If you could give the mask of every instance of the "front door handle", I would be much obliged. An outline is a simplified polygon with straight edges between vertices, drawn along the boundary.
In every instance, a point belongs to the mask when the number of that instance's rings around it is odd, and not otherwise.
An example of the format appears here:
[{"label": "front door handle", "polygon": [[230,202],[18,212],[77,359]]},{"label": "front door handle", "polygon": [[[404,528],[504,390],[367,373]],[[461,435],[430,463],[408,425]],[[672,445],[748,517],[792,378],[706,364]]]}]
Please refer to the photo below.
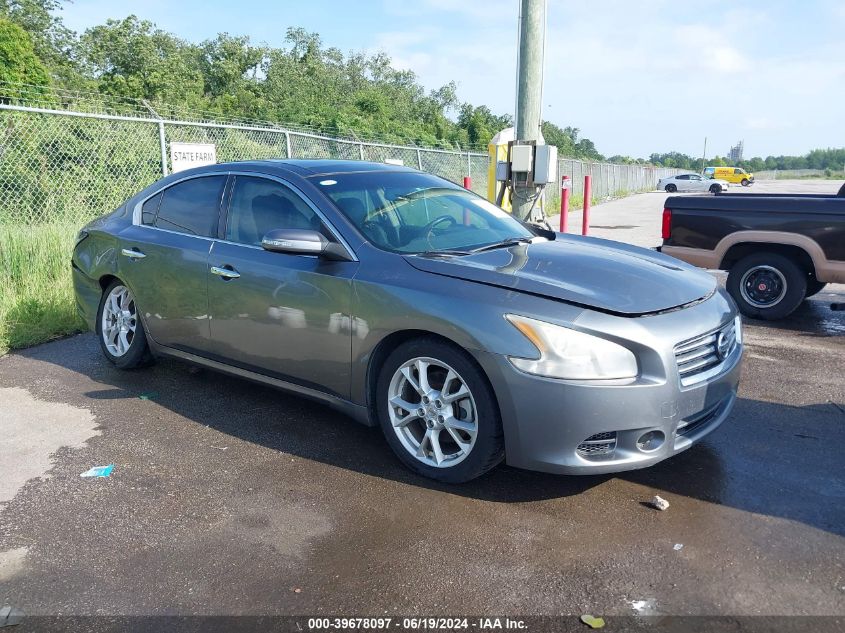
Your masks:
[{"label": "front door handle", "polygon": [[134,248],[130,249],[124,248],[121,250],[121,254],[132,259],[142,259],[146,257],[146,255],[140,251]]},{"label": "front door handle", "polygon": [[236,279],[240,277],[240,273],[239,273],[232,268],[228,266],[224,267],[219,267],[213,266],[210,268],[210,272],[215,275],[219,276],[225,279]]}]

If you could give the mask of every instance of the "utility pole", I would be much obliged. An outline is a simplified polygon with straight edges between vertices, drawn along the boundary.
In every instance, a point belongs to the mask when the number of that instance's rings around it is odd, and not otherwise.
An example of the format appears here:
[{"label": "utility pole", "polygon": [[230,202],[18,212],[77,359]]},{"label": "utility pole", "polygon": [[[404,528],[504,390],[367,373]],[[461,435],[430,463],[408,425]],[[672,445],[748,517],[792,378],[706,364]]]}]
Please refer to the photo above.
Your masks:
[{"label": "utility pole", "polygon": [[704,148],[703,152],[702,161],[701,172],[703,173],[705,167],[706,161],[707,136],[706,138],[705,136],[704,143]]},{"label": "utility pole", "polygon": [[[520,11],[518,61],[516,122],[515,136],[517,141],[539,141],[542,105],[546,15],[546,0],[520,0]],[[533,186],[514,186],[513,212],[519,219],[527,219],[538,194]]]}]

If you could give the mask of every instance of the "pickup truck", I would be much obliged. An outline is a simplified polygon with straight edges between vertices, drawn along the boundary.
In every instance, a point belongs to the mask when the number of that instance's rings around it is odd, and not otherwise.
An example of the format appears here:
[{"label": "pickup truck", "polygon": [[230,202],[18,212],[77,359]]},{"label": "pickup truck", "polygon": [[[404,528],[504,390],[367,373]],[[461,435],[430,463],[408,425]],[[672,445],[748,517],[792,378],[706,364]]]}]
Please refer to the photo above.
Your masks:
[{"label": "pickup truck", "polygon": [[781,319],[792,313],[804,299],[821,291],[827,283],[845,283],[845,184],[836,195],[794,194],[721,194],[667,198],[663,215],[661,252],[703,268],[729,271],[727,287],[742,313],[750,317],[770,320]]}]

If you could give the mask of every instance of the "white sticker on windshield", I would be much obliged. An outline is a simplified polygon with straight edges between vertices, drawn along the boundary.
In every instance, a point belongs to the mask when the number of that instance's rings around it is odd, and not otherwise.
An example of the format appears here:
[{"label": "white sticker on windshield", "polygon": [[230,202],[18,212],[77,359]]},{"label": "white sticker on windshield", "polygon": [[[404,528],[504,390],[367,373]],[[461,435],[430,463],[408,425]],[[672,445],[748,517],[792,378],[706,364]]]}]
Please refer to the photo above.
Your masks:
[{"label": "white sticker on windshield", "polygon": [[324,186],[328,186],[332,185],[337,184],[337,180],[327,179],[329,180],[324,180],[319,182],[320,185]]}]

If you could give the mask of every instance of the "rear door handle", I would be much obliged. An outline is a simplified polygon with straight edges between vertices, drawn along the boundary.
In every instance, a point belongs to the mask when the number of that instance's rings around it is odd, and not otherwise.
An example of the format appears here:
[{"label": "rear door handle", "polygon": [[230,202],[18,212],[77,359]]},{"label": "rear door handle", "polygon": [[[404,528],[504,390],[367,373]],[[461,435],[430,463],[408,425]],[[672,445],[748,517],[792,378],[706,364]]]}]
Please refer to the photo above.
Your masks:
[{"label": "rear door handle", "polygon": [[215,275],[219,276],[225,279],[237,279],[242,275],[230,267],[219,267],[213,266],[210,268],[210,272]]},{"label": "rear door handle", "polygon": [[132,259],[142,259],[146,257],[146,255],[140,251],[134,248],[130,249],[125,248],[121,250],[121,254]]}]

